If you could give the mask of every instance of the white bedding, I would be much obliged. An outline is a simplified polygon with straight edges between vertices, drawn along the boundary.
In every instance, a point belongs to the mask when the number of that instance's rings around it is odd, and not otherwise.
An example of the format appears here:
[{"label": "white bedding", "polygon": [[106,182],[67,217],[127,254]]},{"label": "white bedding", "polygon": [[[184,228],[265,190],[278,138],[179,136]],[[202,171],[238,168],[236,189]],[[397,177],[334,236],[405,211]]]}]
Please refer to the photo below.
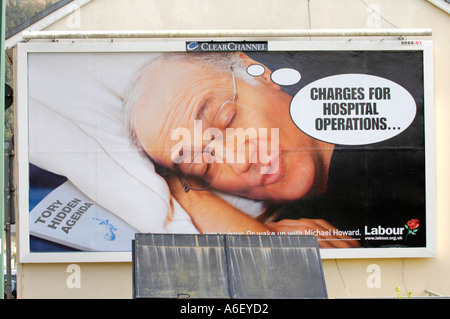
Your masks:
[{"label": "white bedding", "polygon": [[[155,172],[153,164],[141,155],[128,139],[123,123],[122,100],[126,88],[136,70],[154,55],[147,53],[34,53],[29,55],[29,162],[43,169],[66,177],[85,195],[123,220],[139,232],[173,233],[197,233],[188,214],[176,202],[173,218],[168,220],[171,199],[168,187],[164,179]],[[223,194],[219,194],[228,201],[253,216],[260,214],[264,205],[259,202]]]}]

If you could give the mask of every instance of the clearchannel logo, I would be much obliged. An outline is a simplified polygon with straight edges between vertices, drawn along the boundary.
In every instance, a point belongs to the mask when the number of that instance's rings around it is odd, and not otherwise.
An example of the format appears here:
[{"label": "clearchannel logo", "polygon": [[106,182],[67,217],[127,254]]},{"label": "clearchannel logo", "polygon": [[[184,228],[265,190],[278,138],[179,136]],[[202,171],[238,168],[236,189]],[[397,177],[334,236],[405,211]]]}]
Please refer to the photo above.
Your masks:
[{"label": "clearchannel logo", "polygon": [[186,46],[187,51],[196,51],[199,47],[199,43],[197,42],[188,42],[187,41]]},{"label": "clearchannel logo", "polygon": [[186,51],[220,52],[224,52],[243,51],[251,52],[268,51],[268,43],[263,41],[264,42],[248,42],[243,42],[186,42]]}]

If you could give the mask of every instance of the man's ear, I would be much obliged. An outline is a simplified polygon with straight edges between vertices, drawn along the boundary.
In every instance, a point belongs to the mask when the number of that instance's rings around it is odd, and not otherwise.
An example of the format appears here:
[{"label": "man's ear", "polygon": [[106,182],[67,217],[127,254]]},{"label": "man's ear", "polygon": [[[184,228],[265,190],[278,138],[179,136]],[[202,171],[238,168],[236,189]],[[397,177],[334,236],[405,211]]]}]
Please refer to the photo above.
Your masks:
[{"label": "man's ear", "polygon": [[252,65],[260,65],[264,67],[265,73],[260,76],[257,77],[261,79],[261,80],[274,87],[275,88],[280,89],[279,85],[278,85],[272,81],[271,76],[272,72],[264,65],[260,63],[255,61],[246,55],[245,53],[239,52],[239,58],[243,61],[244,61],[247,66],[248,67]]}]

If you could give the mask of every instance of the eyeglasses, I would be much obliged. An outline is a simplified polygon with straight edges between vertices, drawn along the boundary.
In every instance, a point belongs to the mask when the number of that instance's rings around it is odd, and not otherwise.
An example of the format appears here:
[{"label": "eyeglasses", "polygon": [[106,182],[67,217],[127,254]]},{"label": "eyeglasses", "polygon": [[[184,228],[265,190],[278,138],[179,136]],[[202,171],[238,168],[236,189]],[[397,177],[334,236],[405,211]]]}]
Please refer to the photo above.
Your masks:
[{"label": "eyeglasses", "polygon": [[203,151],[195,156],[191,162],[184,176],[180,177],[180,180],[185,192],[192,190],[200,191],[209,189],[218,178],[220,171],[220,165],[212,165],[216,157],[214,144],[219,143],[223,143],[223,138],[226,134],[226,130],[230,128],[243,128],[247,120],[247,111],[245,107],[236,102],[237,98],[237,91],[235,77],[232,67],[231,71],[233,86],[233,99],[227,100],[219,107],[217,112],[213,118],[210,128],[212,133],[220,131],[219,138],[215,134],[210,142],[203,150]]}]

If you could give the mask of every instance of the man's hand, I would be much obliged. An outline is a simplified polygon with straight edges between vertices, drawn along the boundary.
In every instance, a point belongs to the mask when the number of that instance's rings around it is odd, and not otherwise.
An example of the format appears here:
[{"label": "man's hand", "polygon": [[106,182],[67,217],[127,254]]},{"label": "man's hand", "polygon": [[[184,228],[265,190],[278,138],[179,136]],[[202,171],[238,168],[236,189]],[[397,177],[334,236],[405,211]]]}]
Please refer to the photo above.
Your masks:
[{"label": "man's hand", "polygon": [[298,220],[288,219],[282,220],[278,222],[272,222],[267,225],[278,233],[293,233],[300,230],[303,234],[307,231],[317,236],[320,249],[321,248],[355,248],[360,247],[359,242],[351,237],[344,235],[334,235],[333,231],[338,229],[322,219],[307,219],[303,218]]},{"label": "man's hand", "polygon": [[172,195],[192,218],[193,223],[201,233],[240,233],[245,234],[249,231],[256,232],[265,232],[272,231],[267,226],[242,212],[209,190],[201,191],[193,191],[185,192],[177,176],[166,176],[165,178],[169,186]]},{"label": "man's hand", "polygon": [[166,176],[166,180],[170,188],[172,194],[188,213],[191,217],[196,227],[202,232],[218,233],[233,232],[246,234],[247,231],[260,232],[268,231],[278,233],[286,233],[297,231],[318,231],[317,235],[320,248],[349,248],[360,247],[359,242],[348,236],[335,236],[332,231],[337,229],[327,222],[320,219],[301,219],[297,220],[287,219],[263,225],[230,205],[209,191],[191,191],[186,193],[177,176]]}]

